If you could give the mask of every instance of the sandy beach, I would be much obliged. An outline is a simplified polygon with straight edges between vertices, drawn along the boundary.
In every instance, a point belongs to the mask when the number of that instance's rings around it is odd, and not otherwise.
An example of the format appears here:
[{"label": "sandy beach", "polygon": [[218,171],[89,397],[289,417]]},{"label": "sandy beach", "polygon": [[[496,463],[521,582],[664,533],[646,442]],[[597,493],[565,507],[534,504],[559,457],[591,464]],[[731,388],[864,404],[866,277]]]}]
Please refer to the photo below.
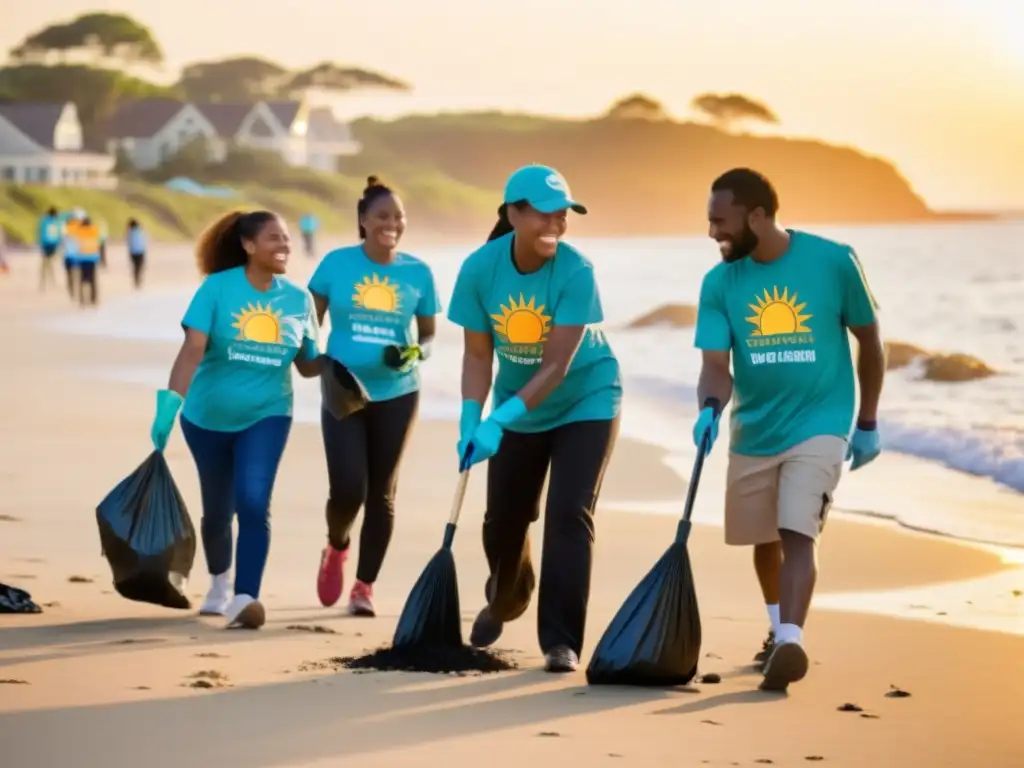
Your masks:
[{"label": "sandy beach", "polygon": [[[698,524],[690,543],[704,624],[701,674],[720,674],[722,682],[666,691],[590,688],[583,673],[555,677],[542,672],[533,611],[507,628],[499,647],[513,652],[519,671],[469,677],[339,671],[331,658],[356,655],[389,641],[408,591],[440,541],[454,486],[455,424],[420,421],[403,466],[395,536],[376,591],[377,619],[355,619],[318,605],[314,578],[324,540],[325,468],[318,427],[295,425],[276,486],[272,548],[264,589],[269,622],[260,632],[226,632],[212,619],[125,601],[114,592],[96,531],[94,505],[148,454],[154,391],[140,385],[112,383],[88,375],[96,365],[171,365],[175,345],[58,335],[40,327],[47,317],[70,309],[61,288],[39,296],[36,259],[18,256],[9,275],[0,277],[0,312],[8,343],[0,386],[0,581],[29,590],[44,614],[0,616],[0,738],[3,768],[96,767],[446,766],[484,762],[489,766],[660,766],[801,765],[820,762],[830,766],[1024,766],[1018,714],[1024,697],[1024,635],[822,609],[813,613],[805,635],[813,666],[809,677],[782,696],[760,692],[752,660],[767,627],[748,552],[724,547],[720,528]],[[621,602],[673,539],[673,517],[622,510],[622,501],[669,502],[684,497],[684,482],[663,464],[661,449],[623,438],[617,447],[602,493],[587,643],[583,662]],[[1010,567],[995,554],[945,539],[835,517],[822,542],[819,594],[900,590],[1004,574]],[[484,473],[473,476],[455,548],[466,631],[483,598],[485,563],[480,543]],[[194,266],[177,248],[154,253],[146,290],[196,281]],[[166,449],[168,459],[196,524],[201,514],[196,473],[179,431]],[[100,285],[104,302],[129,291],[128,258],[115,245]],[[208,582],[199,552],[188,592],[200,600]],[[293,277],[302,280],[312,265],[296,255]],[[862,474],[895,472],[885,457]],[[895,685],[909,697],[888,696]]]}]

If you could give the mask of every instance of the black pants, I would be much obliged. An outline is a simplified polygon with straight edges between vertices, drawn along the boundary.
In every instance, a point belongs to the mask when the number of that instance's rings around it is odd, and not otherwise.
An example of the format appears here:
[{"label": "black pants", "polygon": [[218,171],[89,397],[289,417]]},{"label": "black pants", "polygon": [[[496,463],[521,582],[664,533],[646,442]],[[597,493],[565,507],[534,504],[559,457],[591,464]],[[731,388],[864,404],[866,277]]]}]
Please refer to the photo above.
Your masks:
[{"label": "black pants", "polygon": [[336,419],[325,410],[320,413],[329,480],[329,496],[326,509],[329,542],[335,549],[344,549],[349,546],[351,530],[360,509],[366,506],[360,537],[359,560],[355,578],[370,585],[377,579],[391,538],[394,524],[394,504],[399,466],[418,407],[419,393],[414,392],[391,400],[367,403],[364,408],[340,420]]},{"label": "black pants", "polygon": [[140,288],[142,283],[142,279],[145,263],[145,253],[132,253],[130,256],[132,271],[133,283],[136,288]]},{"label": "black pants", "polygon": [[72,259],[64,258],[64,265],[66,276],[66,285],[69,297],[73,300],[76,297],[77,287],[78,263]]},{"label": "black pants", "polygon": [[485,590],[491,616],[504,623],[519,617],[527,610],[536,583],[530,550],[529,526],[539,518],[541,492],[550,466],[550,477],[545,510],[538,613],[538,638],[543,653],[563,644],[581,655],[589,596],[595,527],[593,518],[603,476],[618,434],[619,418],[611,420],[573,422],[542,433],[505,433],[498,453],[488,462],[487,503],[483,526],[483,542],[490,570]]},{"label": "black pants", "polygon": [[98,301],[97,274],[97,263],[90,261],[82,261],[79,265],[79,300],[82,305],[90,304],[95,306]]}]

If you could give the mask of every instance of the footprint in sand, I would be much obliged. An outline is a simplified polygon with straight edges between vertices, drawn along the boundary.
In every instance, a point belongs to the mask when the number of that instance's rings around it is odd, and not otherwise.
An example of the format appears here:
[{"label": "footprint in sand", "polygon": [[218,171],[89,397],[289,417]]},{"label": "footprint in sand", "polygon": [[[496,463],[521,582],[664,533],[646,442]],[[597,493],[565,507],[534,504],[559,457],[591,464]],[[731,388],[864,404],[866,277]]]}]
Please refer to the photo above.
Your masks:
[{"label": "footprint in sand", "polygon": [[906,698],[912,695],[908,692],[901,689],[894,685],[890,685],[890,689],[885,695],[886,697],[891,698]]},{"label": "footprint in sand", "polygon": [[334,629],[321,625],[288,625],[285,630],[297,631],[321,634],[338,634]]},{"label": "footprint in sand", "polygon": [[128,638],[109,641],[108,644],[117,645],[142,644],[165,642],[168,638],[153,637],[155,638]]},{"label": "footprint in sand", "polygon": [[20,518],[12,515],[4,514],[0,514],[0,522],[9,522],[13,523],[16,522],[20,522],[23,520]]},{"label": "footprint in sand", "polygon": [[0,684],[13,685],[29,685],[29,682],[25,680],[19,679],[7,678],[9,679],[0,679]]},{"label": "footprint in sand", "polygon": [[186,687],[201,689],[210,689],[231,687],[228,681],[227,675],[217,670],[198,671],[189,676],[190,682],[182,684]]},{"label": "footprint in sand", "polygon": [[203,652],[195,654],[195,658],[221,659],[228,658],[227,656],[220,654],[216,652]]},{"label": "footprint in sand", "polygon": [[85,584],[93,583],[95,581],[93,579],[88,577],[77,575],[73,575],[68,578],[68,583]]}]

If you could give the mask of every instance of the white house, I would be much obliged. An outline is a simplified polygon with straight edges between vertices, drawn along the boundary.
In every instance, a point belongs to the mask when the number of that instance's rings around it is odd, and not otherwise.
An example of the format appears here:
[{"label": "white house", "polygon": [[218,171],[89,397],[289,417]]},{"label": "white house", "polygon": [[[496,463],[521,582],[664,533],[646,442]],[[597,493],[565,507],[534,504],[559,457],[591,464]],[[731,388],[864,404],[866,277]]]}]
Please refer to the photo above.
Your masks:
[{"label": "white house", "polygon": [[[314,167],[333,171],[338,157],[359,153],[360,145],[354,141],[347,125],[338,122],[331,116],[329,121],[317,110],[310,111],[305,103],[296,101],[261,101],[254,104],[228,103],[188,103],[162,99],[151,99],[122,104],[108,128],[109,148],[112,153],[123,152],[139,170],[154,169],[190,142],[202,138],[212,161],[222,160],[230,146],[242,146],[279,153],[290,165]],[[310,114],[316,114],[315,129],[311,131]]]},{"label": "white house", "polygon": [[112,174],[115,159],[111,155],[87,151],[83,145],[82,127],[74,103],[18,102],[0,103],[0,181],[20,183],[85,186],[108,188],[116,187],[116,180]]}]

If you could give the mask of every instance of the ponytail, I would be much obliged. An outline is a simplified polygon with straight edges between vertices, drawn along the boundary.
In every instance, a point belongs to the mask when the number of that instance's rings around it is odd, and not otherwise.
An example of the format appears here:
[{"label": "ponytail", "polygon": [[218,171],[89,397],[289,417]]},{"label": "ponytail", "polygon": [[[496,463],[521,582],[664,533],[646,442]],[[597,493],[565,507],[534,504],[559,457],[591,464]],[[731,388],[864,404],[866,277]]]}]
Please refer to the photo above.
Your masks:
[{"label": "ponytail", "polygon": [[370,175],[367,179],[367,184],[362,196],[357,203],[357,220],[358,234],[360,241],[365,240],[366,236],[365,228],[362,226],[361,219],[365,216],[373,202],[386,195],[392,195],[393,191],[388,186],[384,185],[376,175]]},{"label": "ponytail", "polygon": [[236,211],[229,212],[213,223],[200,235],[197,246],[196,257],[200,272],[205,276],[248,264],[248,255],[243,246],[243,240],[255,240],[266,223],[276,218],[276,214],[269,211],[262,210],[250,212]]},{"label": "ponytail", "polygon": [[488,242],[492,241],[513,232],[513,228],[508,217],[508,203],[504,203],[498,207],[498,220],[492,229],[488,237]]}]

